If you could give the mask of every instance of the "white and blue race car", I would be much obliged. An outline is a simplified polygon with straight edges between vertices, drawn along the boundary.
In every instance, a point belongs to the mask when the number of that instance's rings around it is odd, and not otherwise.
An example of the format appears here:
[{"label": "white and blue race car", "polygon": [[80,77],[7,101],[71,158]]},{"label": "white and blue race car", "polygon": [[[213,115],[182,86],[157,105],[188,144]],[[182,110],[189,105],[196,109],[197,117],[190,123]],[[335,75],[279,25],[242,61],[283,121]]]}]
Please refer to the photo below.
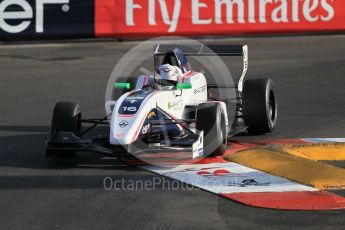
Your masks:
[{"label": "white and blue race car", "polygon": [[[240,132],[247,132],[257,134],[264,134],[272,131],[276,124],[277,118],[277,106],[272,79],[254,79],[244,80],[248,66],[248,47],[240,45],[232,46],[195,46],[191,48],[177,45],[158,45],[155,50],[154,61],[155,71],[151,74],[144,75],[134,78],[120,79],[113,84],[118,96],[104,104],[108,115],[102,119],[83,119],[78,104],[71,102],[58,102],[54,109],[51,127],[51,136],[46,143],[46,156],[74,156],[77,151],[93,151],[109,156],[121,157],[150,152],[178,151],[183,150],[189,152],[191,158],[223,155],[226,149],[228,138]],[[243,56],[243,72],[236,85],[209,85],[203,73],[194,71],[187,57],[192,55],[197,56],[217,55],[222,56]],[[236,97],[221,100],[211,97],[210,90],[218,88],[236,90]],[[101,137],[85,138],[85,134],[98,125],[104,125],[109,126],[109,133]],[[82,124],[94,124],[91,126],[84,128]],[[230,113],[229,106],[235,107]],[[234,121],[230,121],[228,117],[234,117]]]}]

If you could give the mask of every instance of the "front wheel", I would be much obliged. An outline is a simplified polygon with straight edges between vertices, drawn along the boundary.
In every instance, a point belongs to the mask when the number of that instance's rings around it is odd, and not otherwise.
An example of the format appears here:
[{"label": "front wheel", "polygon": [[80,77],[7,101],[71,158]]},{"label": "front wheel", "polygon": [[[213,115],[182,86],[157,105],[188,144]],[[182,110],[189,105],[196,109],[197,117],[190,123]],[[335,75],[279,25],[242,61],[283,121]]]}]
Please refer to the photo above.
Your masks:
[{"label": "front wheel", "polygon": [[[51,126],[51,135],[52,137],[59,132],[71,132],[77,136],[80,136],[81,132],[81,111],[79,105],[75,103],[71,102],[58,102],[54,108]],[[60,151],[52,150],[47,150],[46,155],[49,156],[54,155],[58,157],[66,157],[68,158],[76,156],[76,151],[66,151],[58,150]]]},{"label": "front wheel", "polygon": [[245,81],[242,95],[243,99],[243,114],[244,122],[248,127],[248,131],[253,134],[264,134],[270,132],[275,128],[277,121],[277,103],[274,90],[274,85],[272,79],[250,79]]},{"label": "front wheel", "polygon": [[205,156],[219,156],[223,155],[226,149],[227,143],[226,123],[225,119],[225,115],[223,110],[220,104],[216,102],[211,102],[207,103],[200,104],[197,108],[196,113],[196,129],[200,131],[204,131],[204,137],[203,144],[204,142],[204,147],[203,151]]}]

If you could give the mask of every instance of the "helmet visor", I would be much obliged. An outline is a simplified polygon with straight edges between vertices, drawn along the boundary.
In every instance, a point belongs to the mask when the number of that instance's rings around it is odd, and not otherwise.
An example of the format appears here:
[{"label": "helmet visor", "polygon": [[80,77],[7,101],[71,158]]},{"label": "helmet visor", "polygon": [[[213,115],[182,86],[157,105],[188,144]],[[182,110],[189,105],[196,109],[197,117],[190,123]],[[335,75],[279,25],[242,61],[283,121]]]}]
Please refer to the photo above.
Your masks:
[{"label": "helmet visor", "polygon": [[177,83],[177,81],[169,80],[159,79],[155,79],[155,84],[159,86],[166,87],[170,89],[175,88]]}]

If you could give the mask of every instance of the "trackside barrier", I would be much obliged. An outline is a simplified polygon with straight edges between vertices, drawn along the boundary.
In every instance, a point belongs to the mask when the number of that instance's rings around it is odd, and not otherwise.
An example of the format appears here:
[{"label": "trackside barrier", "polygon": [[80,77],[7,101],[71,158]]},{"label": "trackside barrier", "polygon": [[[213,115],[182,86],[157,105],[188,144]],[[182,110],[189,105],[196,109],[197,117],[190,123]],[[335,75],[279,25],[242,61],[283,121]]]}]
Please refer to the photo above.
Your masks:
[{"label": "trackside barrier", "polygon": [[27,40],[41,39],[73,38],[77,37],[81,38],[94,37],[94,21],[95,0],[0,0],[0,41]]},{"label": "trackside barrier", "polygon": [[197,36],[245,34],[256,34],[279,33],[345,31],[345,0],[340,0],[0,0],[0,40],[41,39],[103,37],[132,38],[141,37],[151,37],[161,35]]},{"label": "trackside barrier", "polygon": [[168,1],[154,0],[98,0],[96,5],[95,16],[95,32],[98,37],[108,36],[119,37],[149,37],[161,35],[198,36],[218,35],[274,33],[306,32],[321,31],[345,31],[345,0],[172,0]]}]

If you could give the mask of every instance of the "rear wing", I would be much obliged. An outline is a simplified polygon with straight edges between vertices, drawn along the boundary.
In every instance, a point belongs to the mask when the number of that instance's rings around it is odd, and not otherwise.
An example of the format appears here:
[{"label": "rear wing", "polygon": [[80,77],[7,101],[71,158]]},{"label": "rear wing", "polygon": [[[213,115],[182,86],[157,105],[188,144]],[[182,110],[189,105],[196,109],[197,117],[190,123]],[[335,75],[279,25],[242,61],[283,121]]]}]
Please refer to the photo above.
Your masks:
[{"label": "rear wing", "polygon": [[174,50],[174,49],[178,49],[182,51],[184,55],[189,56],[242,56],[243,62],[243,66],[242,73],[237,86],[239,92],[242,92],[244,79],[248,69],[248,45],[202,45],[204,44],[198,45],[184,45],[162,44],[158,44],[155,50],[154,55],[163,55]]}]

